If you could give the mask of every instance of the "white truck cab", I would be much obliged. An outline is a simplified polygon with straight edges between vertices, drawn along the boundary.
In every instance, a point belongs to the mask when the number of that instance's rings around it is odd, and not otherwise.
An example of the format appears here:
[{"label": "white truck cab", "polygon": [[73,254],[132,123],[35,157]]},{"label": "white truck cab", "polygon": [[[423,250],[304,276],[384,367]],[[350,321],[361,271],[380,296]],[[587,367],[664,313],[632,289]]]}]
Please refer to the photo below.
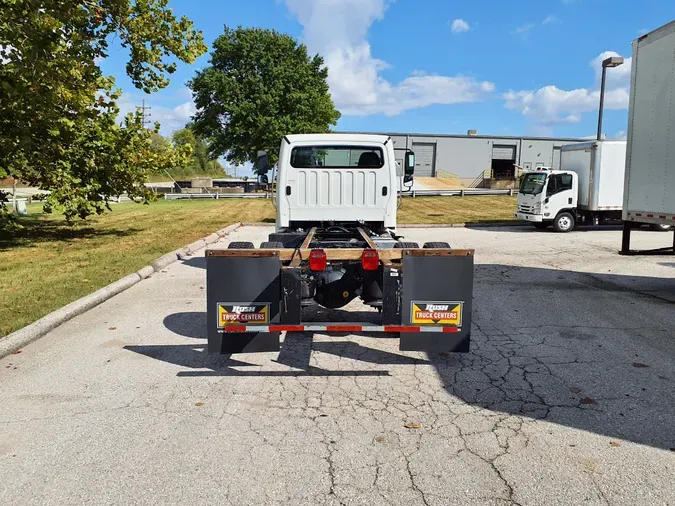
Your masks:
[{"label": "white truck cab", "polygon": [[530,221],[541,229],[553,224],[557,231],[566,232],[574,228],[578,196],[578,175],[574,172],[555,170],[543,167],[531,172],[527,172],[522,175],[518,198],[518,207],[515,217],[520,220]]},{"label": "white truck cab", "polygon": [[372,230],[395,229],[398,192],[399,188],[412,181],[412,172],[414,168],[414,154],[408,150],[404,159],[405,169],[402,175],[397,175],[397,166],[393,142],[389,136],[357,134],[306,134],[285,136],[281,143],[278,162],[276,231],[292,228],[302,228],[321,223],[366,223]]}]

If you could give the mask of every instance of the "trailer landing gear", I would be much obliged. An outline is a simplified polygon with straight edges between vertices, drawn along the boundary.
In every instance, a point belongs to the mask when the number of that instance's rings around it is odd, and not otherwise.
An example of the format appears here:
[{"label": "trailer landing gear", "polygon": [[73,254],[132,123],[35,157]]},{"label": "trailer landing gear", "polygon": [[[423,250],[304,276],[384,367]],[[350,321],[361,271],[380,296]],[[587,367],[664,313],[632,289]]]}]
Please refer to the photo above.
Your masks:
[{"label": "trailer landing gear", "polygon": [[623,221],[622,246],[619,253],[626,256],[635,255],[671,255],[675,254],[675,228],[673,231],[673,246],[649,250],[630,250],[631,238],[631,232],[635,226],[635,222],[627,221]]}]

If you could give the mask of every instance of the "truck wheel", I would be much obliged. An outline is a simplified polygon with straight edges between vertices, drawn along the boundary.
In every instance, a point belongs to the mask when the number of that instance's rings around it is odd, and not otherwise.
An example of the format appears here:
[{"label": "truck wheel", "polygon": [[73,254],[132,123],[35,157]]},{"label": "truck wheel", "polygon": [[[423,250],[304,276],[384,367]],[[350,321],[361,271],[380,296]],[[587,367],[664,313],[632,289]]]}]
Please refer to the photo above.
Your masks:
[{"label": "truck wheel", "polygon": [[660,232],[666,232],[672,229],[670,225],[658,224],[650,224],[649,226],[650,230]]},{"label": "truck wheel", "polygon": [[395,249],[419,249],[419,244],[416,242],[397,242],[394,246]]},{"label": "truck wheel", "polygon": [[249,242],[239,241],[234,241],[236,242],[232,242],[228,245],[228,249],[254,249],[254,247],[253,243]]},{"label": "truck wheel", "polygon": [[556,231],[565,233],[571,231],[575,228],[575,220],[571,213],[567,212],[563,212],[558,214],[553,223],[553,225]]},{"label": "truck wheel", "polygon": [[540,222],[542,223],[533,223],[533,225],[536,229],[543,230],[548,228],[550,224],[548,223]]},{"label": "truck wheel", "polygon": [[428,242],[424,244],[423,248],[426,249],[451,249],[450,245],[446,242]]},{"label": "truck wheel", "polygon": [[272,241],[270,242],[265,242],[261,243],[260,248],[261,249],[284,249],[284,246],[282,242],[276,241]]}]

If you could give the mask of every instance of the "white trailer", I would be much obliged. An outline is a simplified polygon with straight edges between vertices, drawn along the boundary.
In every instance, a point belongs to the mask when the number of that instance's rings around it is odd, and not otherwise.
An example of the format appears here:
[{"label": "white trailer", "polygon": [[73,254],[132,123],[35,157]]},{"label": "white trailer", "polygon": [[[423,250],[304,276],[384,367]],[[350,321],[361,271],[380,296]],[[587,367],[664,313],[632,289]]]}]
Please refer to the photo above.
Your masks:
[{"label": "white trailer", "polygon": [[521,220],[532,222],[536,228],[544,229],[552,225],[558,232],[569,232],[579,224],[594,224],[620,223],[621,217],[626,149],[626,141],[593,141],[562,146],[560,170],[541,169],[523,174],[518,199],[518,207],[515,217]]},{"label": "white trailer", "polygon": [[[635,222],[644,222],[666,229],[675,225],[675,21],[633,41],[633,50],[628,127],[628,141],[625,176],[625,187],[623,211],[624,229],[621,254],[630,254],[630,234]],[[672,253],[675,248],[675,236],[673,246],[655,251]]]}]

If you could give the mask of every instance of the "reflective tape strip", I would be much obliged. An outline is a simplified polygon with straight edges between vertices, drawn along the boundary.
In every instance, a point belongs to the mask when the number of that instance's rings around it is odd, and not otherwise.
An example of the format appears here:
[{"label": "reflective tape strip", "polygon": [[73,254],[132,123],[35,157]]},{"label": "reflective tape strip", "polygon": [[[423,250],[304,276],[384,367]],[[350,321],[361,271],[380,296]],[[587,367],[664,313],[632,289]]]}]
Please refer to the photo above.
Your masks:
[{"label": "reflective tape strip", "polygon": [[306,328],[302,325],[269,325],[269,332],[285,332],[283,331],[292,332],[303,332]]},{"label": "reflective tape strip", "polygon": [[378,332],[401,333],[420,333],[433,332],[456,333],[461,331],[461,328],[448,326],[389,326],[367,325],[345,325],[310,324],[306,325],[267,325],[263,326],[253,325],[229,325],[218,331],[222,333],[246,333],[269,332]]}]

